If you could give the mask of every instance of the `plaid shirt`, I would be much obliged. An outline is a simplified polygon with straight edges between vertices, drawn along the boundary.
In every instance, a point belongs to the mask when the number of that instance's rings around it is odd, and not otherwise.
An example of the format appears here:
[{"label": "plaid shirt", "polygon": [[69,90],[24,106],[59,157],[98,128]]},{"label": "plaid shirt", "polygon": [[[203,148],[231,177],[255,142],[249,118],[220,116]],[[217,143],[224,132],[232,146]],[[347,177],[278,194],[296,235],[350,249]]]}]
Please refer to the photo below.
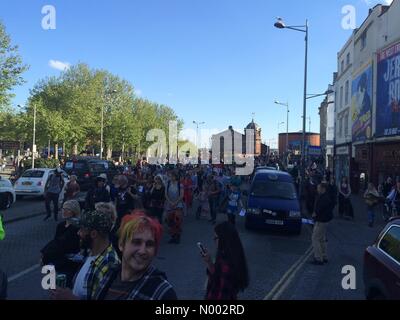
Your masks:
[{"label": "plaid shirt", "polygon": [[[118,299],[131,300],[177,300],[176,294],[172,286],[168,281],[164,273],[158,270],[154,266],[150,266],[145,273],[139,280],[134,282],[131,288],[127,291],[122,294]],[[113,269],[112,275],[108,279],[108,283],[104,286],[102,291],[99,295],[99,300],[106,299],[108,291],[112,288],[112,284],[121,273],[121,268]]]},{"label": "plaid shirt", "polygon": [[207,290],[205,300],[237,300],[237,291],[234,286],[233,275],[230,267],[223,259],[218,259],[214,265],[214,272],[211,274],[207,268],[208,279]]},{"label": "plaid shirt", "polygon": [[111,243],[104,252],[101,254],[92,262],[88,272],[85,276],[85,283],[87,283],[87,300],[97,300],[99,295],[105,286],[108,282],[113,273],[113,271],[119,267],[120,263],[117,253]]}]

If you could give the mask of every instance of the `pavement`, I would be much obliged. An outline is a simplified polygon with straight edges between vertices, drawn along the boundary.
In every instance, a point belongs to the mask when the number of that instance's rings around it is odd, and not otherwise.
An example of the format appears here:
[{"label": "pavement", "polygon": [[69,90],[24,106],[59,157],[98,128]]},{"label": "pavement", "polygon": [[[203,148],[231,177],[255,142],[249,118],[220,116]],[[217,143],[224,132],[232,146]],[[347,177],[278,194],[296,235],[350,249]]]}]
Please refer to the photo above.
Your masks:
[{"label": "pavement", "polygon": [[[310,248],[312,227],[304,224],[301,236],[294,236],[245,230],[243,217],[238,217],[237,228],[241,238],[247,259],[250,276],[250,286],[238,298],[246,300],[276,299],[303,300],[339,299],[350,300],[364,299],[362,276],[363,255],[365,248],[373,242],[385,224],[381,216],[377,215],[375,227],[370,229],[367,225],[367,217],[366,208],[361,198],[354,195],[352,199],[355,215],[354,221],[342,220],[336,217],[329,225],[327,238],[330,260],[328,264],[323,266],[315,266],[308,263],[312,256]],[[38,263],[40,249],[54,236],[56,224],[52,219],[44,222],[40,212],[44,213],[44,200],[26,198],[17,202],[12,209],[6,212],[6,219],[18,217],[24,218],[6,223],[6,239],[0,243],[0,267],[9,275],[9,299],[47,299],[49,294],[40,287],[42,277]],[[169,236],[165,227],[160,250],[155,262],[156,266],[166,273],[169,280],[175,288],[179,299],[189,299],[200,300],[204,298],[206,279],[205,266],[201,258],[196,244],[200,240],[211,252],[215,252],[213,226],[205,219],[196,220],[193,213],[185,217],[181,244],[177,245],[168,244]],[[355,266],[357,274],[357,290],[344,290],[341,285],[343,277],[342,268],[347,265]],[[217,221],[226,221],[226,216],[219,213]],[[38,216],[28,216],[37,212]]]}]

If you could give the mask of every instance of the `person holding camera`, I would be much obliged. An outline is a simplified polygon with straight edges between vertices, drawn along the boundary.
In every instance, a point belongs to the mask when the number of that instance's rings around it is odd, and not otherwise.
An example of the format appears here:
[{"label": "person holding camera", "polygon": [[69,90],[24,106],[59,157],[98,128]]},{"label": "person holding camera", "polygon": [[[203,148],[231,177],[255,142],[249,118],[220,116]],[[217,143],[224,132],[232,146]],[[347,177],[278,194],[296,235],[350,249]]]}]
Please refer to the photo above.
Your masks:
[{"label": "person holding camera", "polygon": [[232,223],[227,221],[217,225],[214,230],[214,238],[217,249],[215,262],[213,262],[209,252],[199,242],[200,253],[207,267],[207,271],[208,279],[207,288],[205,300],[237,300],[238,293],[245,290],[249,284],[249,276],[246,258],[241,240],[237,231]]}]

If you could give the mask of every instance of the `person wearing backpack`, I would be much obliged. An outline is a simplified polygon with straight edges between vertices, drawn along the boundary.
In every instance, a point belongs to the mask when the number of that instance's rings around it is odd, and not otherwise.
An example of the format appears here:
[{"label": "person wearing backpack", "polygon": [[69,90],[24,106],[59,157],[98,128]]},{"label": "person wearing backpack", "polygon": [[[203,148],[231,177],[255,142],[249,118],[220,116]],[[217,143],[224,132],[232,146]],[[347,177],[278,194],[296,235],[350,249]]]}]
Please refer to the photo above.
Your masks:
[{"label": "person wearing backpack", "polygon": [[314,255],[314,259],[310,262],[315,265],[323,265],[324,263],[328,263],[327,247],[326,242],[326,232],[328,224],[333,218],[333,213],[334,203],[331,196],[327,191],[327,185],[324,183],[320,183],[317,188],[318,194],[316,199],[314,211],[313,218],[315,222],[313,230],[312,239],[312,243]]}]

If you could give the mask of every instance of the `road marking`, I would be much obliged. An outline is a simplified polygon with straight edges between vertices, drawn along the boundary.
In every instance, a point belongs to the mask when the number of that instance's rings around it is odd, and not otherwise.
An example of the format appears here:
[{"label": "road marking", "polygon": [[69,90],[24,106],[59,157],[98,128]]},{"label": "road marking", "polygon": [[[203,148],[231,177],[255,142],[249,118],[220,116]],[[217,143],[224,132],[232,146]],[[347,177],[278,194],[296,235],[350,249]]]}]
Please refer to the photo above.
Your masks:
[{"label": "road marking", "polygon": [[294,277],[301,268],[310,257],[313,253],[312,246],[310,246],[307,250],[292,266],[282,277],[279,282],[275,285],[268,295],[263,299],[266,300],[277,300],[287,288],[291,283],[293,281]]},{"label": "road marking", "polygon": [[10,283],[14,281],[31,272],[39,268],[40,266],[41,265],[37,264],[17,274],[12,276],[8,279],[8,283]]}]

